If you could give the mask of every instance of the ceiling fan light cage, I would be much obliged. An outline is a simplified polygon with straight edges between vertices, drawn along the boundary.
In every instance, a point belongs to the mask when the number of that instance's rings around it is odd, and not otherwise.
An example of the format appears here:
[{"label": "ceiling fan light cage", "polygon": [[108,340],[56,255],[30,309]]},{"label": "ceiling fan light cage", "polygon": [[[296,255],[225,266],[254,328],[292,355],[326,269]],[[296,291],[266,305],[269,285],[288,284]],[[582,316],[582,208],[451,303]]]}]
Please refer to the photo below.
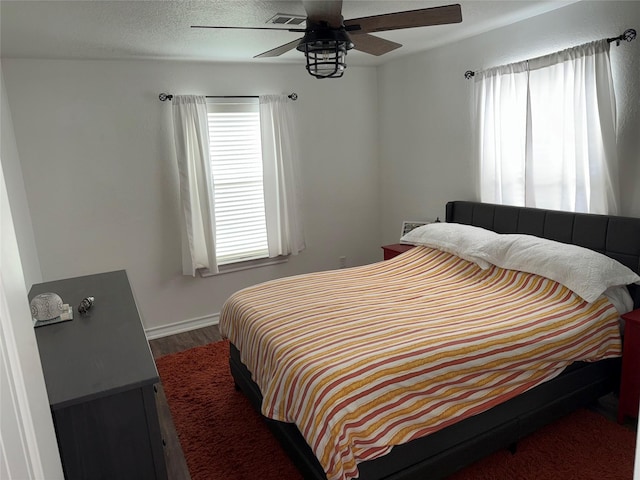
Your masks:
[{"label": "ceiling fan light cage", "polygon": [[342,76],[346,67],[346,49],[342,48],[339,44],[331,45],[324,45],[320,48],[306,44],[305,52],[306,60],[306,68],[310,74],[318,78],[337,78]]},{"label": "ceiling fan light cage", "polygon": [[317,78],[338,78],[342,76],[346,68],[346,55],[348,50],[355,47],[348,35],[344,30],[331,30],[318,33],[316,32],[308,32],[304,37],[296,48],[304,53],[306,58],[306,68],[309,73]]}]

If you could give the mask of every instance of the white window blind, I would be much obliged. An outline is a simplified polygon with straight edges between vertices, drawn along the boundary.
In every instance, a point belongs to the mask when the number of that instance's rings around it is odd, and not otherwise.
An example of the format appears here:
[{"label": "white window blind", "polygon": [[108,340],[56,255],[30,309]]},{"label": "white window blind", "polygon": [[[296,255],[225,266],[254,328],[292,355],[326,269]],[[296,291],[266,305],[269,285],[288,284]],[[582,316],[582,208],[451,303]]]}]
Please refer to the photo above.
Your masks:
[{"label": "white window blind", "polygon": [[265,214],[259,108],[257,100],[250,99],[246,101],[233,99],[208,103],[208,123],[209,129],[211,170],[214,192],[215,227],[216,231],[216,258],[219,265],[268,257],[268,247]]}]

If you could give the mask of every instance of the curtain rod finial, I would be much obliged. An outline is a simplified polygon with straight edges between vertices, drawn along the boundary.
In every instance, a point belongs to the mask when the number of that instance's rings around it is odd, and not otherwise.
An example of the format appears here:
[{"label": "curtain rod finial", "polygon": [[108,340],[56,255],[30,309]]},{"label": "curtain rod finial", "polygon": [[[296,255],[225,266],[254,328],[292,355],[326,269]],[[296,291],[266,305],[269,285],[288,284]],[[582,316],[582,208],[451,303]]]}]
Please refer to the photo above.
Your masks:
[{"label": "curtain rod finial", "polygon": [[168,100],[172,100],[173,96],[174,95],[168,94],[163,92],[159,94],[159,100],[164,102],[164,101]]},{"label": "curtain rod finial", "polygon": [[625,30],[622,34],[617,37],[610,38],[606,38],[609,43],[615,42],[617,47],[618,46],[619,46],[621,41],[625,41],[630,42],[636,38],[636,30],[632,28],[628,28],[630,29]]},{"label": "curtain rod finial", "polygon": [[467,70],[464,75],[465,77],[465,79],[469,79],[475,75],[475,72],[470,70]]},{"label": "curtain rod finial", "polygon": [[622,35],[622,39],[628,41],[626,42],[630,42],[635,39],[637,34],[635,29],[631,28],[626,30],[625,30]]}]

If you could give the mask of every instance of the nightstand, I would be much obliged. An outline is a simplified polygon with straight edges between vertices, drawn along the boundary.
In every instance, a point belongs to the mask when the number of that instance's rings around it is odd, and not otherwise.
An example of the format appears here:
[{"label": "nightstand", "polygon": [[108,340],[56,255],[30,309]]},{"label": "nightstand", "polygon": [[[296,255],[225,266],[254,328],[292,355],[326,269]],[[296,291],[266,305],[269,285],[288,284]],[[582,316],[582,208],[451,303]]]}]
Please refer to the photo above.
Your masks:
[{"label": "nightstand", "polygon": [[384,260],[390,259],[415,247],[414,245],[402,244],[393,244],[382,246],[384,254]]},{"label": "nightstand", "polygon": [[640,395],[640,309],[637,309],[621,316],[625,322],[621,380],[620,389],[618,415],[618,423],[622,423],[626,415],[637,419],[638,414]]}]

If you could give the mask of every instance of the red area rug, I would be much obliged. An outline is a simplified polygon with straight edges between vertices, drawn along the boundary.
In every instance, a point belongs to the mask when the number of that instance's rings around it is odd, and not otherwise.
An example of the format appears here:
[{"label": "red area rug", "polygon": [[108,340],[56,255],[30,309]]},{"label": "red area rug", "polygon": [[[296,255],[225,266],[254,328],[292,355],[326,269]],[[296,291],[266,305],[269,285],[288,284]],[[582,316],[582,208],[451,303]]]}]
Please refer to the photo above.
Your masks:
[{"label": "red area rug", "polygon": [[[193,480],[302,480],[301,476],[243,394],[235,391],[228,365],[228,342],[218,342],[160,358],[156,362],[185,457]],[[633,476],[633,464],[635,447],[635,433],[608,420],[596,413],[586,410],[581,410],[546,427],[519,442],[516,455],[502,450],[452,476],[451,480],[630,480]]]}]

